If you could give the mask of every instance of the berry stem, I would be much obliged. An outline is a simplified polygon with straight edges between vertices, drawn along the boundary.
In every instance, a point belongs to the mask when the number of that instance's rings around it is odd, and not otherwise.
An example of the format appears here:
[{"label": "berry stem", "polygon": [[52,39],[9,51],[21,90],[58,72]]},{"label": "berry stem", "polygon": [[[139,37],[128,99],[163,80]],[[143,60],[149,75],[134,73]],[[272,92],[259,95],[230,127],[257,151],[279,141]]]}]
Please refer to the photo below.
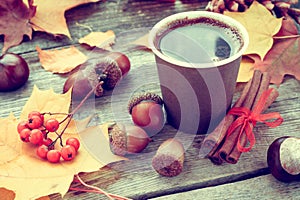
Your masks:
[{"label": "berry stem", "polygon": [[94,87],[94,88],[89,91],[89,92],[81,101],[70,114],[70,115],[74,115],[80,108],[85,102],[94,92],[96,89],[96,87]]},{"label": "berry stem", "polygon": [[64,123],[69,117],[71,119],[73,116],[73,114],[67,114],[67,115],[60,123],[60,124]]},{"label": "berry stem", "polygon": [[58,137],[53,141],[56,142],[59,137],[60,139],[60,145],[63,146],[63,143],[62,138],[61,138],[65,131],[69,125],[71,121],[73,115],[70,115],[68,118],[67,124],[66,125],[63,129],[59,135],[58,133]]},{"label": "berry stem", "polygon": [[59,123],[61,124],[68,120],[67,123],[59,135],[56,131],[57,138],[48,146],[54,145],[57,141],[59,138],[60,140],[60,145],[63,146],[62,136],[67,128],[71,122],[72,119],[74,115],[80,108],[84,103],[94,92],[96,88],[91,89],[89,92],[81,102],[75,108],[72,112],[68,114],[64,113],[44,113],[42,114],[47,114],[51,115],[60,114],[66,115],[66,117]]},{"label": "berry stem", "polygon": [[69,115],[66,113],[59,113],[58,111],[58,113],[44,112],[45,113],[41,113],[41,115],[47,115],[45,114],[50,115]]},{"label": "berry stem", "polygon": [[55,144],[58,139],[60,139],[60,144],[62,148],[63,146],[62,136],[61,138],[62,134],[58,134],[57,132],[54,133],[58,136],[57,137],[50,145],[50,146]]}]

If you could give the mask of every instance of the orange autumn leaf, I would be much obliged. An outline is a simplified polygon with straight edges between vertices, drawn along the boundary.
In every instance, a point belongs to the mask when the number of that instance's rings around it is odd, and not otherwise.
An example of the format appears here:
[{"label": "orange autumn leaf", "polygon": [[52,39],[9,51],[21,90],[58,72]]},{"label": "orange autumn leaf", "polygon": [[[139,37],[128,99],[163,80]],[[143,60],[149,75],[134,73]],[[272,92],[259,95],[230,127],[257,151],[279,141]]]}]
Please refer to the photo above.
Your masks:
[{"label": "orange autumn leaf", "polygon": [[[6,188],[0,188],[0,199],[3,200],[13,200],[15,197],[15,193],[13,191],[5,189]],[[45,197],[41,197],[35,200],[49,200],[51,199],[47,196],[43,196]]]},{"label": "orange autumn leaf", "polygon": [[69,30],[67,26],[66,20],[64,15],[66,11],[77,6],[88,3],[94,2],[98,2],[101,0],[34,0],[34,3],[37,7],[36,13],[35,15],[30,21],[34,30],[37,31],[41,31],[53,34],[54,35],[65,35],[71,38],[71,36]]},{"label": "orange autumn leaf", "polygon": [[300,80],[300,72],[299,67],[300,59],[299,55],[300,49],[300,36],[298,32],[297,26],[295,24],[294,19],[290,18],[286,18],[283,22],[281,29],[277,35],[276,34],[276,39],[272,48],[267,54],[263,61],[259,59],[254,55],[249,55],[250,58],[254,60],[254,64],[253,68],[269,73],[271,77],[271,83],[279,85],[284,81],[284,77],[287,75],[295,77],[298,80]]},{"label": "orange autumn leaf", "polygon": [[[29,110],[44,111],[53,113],[59,111],[64,112],[69,110],[71,95],[70,91],[65,94],[57,94],[50,90],[41,91],[36,86],[23,109],[19,120],[12,113],[6,118],[0,118],[0,143],[0,191],[6,194],[5,198],[11,197],[17,200],[34,199],[46,196],[55,193],[59,193],[63,196],[67,192],[72,181],[75,175],[81,172],[90,172],[98,170],[109,163],[125,159],[111,153],[108,140],[105,135],[107,127],[103,125],[99,126],[94,126],[86,128],[88,120],[81,121],[77,123],[73,122],[63,135],[63,140],[70,136],[78,138],[81,142],[81,146],[74,160],[69,162],[65,161],[54,164],[40,159],[36,154],[36,146],[26,143],[21,142],[16,128],[19,121],[25,118]],[[97,140],[93,139],[93,145],[102,147],[101,155],[96,158],[93,154],[90,144],[82,139],[88,139],[90,135],[97,133]],[[10,192],[13,191],[14,195]],[[73,130],[79,130],[76,132]]]},{"label": "orange autumn leaf", "polygon": [[254,1],[250,7],[244,12],[229,12],[227,11],[223,14],[233,18],[240,22],[247,30],[249,35],[249,46],[244,54],[258,54],[262,60],[263,60],[268,51],[272,48],[273,42],[273,37],[280,29],[282,22],[282,18],[277,18],[272,15],[265,7],[258,2]]},{"label": "orange autumn leaf", "polygon": [[85,36],[79,39],[79,43],[88,45],[91,47],[98,47],[104,49],[110,49],[110,46],[115,43],[115,37],[116,37],[113,31],[111,30],[109,30],[105,32],[92,32]]},{"label": "orange autumn leaf", "polygon": [[5,189],[6,188],[0,188],[0,199],[3,200],[11,200],[15,198],[15,193],[13,191]]},{"label": "orange autumn leaf", "polygon": [[[283,82],[285,74],[286,75],[294,76],[296,79],[300,80],[300,73],[299,66],[300,58],[299,60],[300,42],[300,35],[298,35],[298,30],[293,19],[289,18],[283,20],[282,26],[280,30],[274,37],[275,41],[272,47],[268,52],[262,61],[258,55],[254,54],[247,55],[248,59],[252,59],[247,63],[245,63],[243,58],[241,65],[241,69],[243,66],[250,71],[254,69],[269,73],[271,78],[270,82],[279,85]],[[244,76],[247,76],[248,71],[243,71]]]},{"label": "orange autumn leaf", "polygon": [[37,50],[39,59],[42,66],[45,70],[55,73],[66,73],[71,71],[78,66],[83,63],[87,60],[87,57],[75,47],[71,46],[67,48],[56,50],[44,50],[40,49],[37,45],[36,50]]}]

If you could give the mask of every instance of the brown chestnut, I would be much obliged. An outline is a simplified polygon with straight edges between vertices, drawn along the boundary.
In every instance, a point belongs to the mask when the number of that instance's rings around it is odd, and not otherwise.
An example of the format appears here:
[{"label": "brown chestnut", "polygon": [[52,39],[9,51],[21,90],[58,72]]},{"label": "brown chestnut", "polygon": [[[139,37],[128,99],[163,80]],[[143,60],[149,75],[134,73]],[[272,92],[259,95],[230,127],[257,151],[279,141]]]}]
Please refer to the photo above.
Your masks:
[{"label": "brown chestnut", "polygon": [[89,92],[95,87],[97,87],[94,93],[95,93],[96,98],[98,96],[102,96],[103,90],[101,84],[99,85],[96,77],[93,78],[89,77],[89,78],[84,75],[83,71],[78,71],[69,76],[64,85],[63,89],[63,93],[65,93],[72,88],[72,99],[75,100],[81,100],[86,97]]},{"label": "brown chestnut", "polygon": [[7,92],[11,91],[16,90],[25,84],[28,80],[30,71],[27,62],[22,57],[16,54],[12,53],[7,53],[0,56],[0,92]]},{"label": "brown chestnut", "polygon": [[272,175],[277,179],[280,181],[285,182],[289,182],[293,181],[300,180],[300,139],[295,137],[284,136],[274,140],[269,147],[267,153],[267,160],[268,166]]}]

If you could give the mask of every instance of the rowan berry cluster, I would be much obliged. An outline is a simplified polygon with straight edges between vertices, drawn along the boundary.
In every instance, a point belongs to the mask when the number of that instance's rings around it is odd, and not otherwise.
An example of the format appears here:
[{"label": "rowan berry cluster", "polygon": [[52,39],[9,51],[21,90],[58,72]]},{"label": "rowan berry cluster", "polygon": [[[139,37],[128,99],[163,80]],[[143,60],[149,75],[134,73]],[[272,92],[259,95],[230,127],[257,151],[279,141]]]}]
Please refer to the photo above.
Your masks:
[{"label": "rowan berry cluster", "polygon": [[[55,117],[51,117],[62,113],[41,113],[37,111],[33,111],[28,114],[28,119],[20,122],[17,127],[17,130],[19,134],[20,138],[23,142],[30,143],[37,146],[36,153],[40,158],[47,160],[50,162],[55,163],[60,162],[61,158],[66,161],[69,161],[74,159],[80,146],[80,143],[78,139],[74,137],[67,138],[65,145],[63,145],[62,136],[65,129],[60,133],[57,132],[61,124],[72,116],[68,114],[63,114],[67,116],[63,120],[59,122]],[[55,145],[58,140],[60,141],[61,149],[55,149]],[[53,140],[49,137],[49,133],[54,133],[57,137]],[[45,120],[45,115],[50,115],[49,119]]]}]

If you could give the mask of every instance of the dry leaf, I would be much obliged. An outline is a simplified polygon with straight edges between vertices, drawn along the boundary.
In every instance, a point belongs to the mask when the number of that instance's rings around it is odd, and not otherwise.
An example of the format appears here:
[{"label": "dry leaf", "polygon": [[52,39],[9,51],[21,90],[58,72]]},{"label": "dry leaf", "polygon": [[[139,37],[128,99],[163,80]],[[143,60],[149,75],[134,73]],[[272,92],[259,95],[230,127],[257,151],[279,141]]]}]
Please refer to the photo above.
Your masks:
[{"label": "dry leaf", "polygon": [[109,30],[105,32],[92,32],[82,38],[79,39],[79,43],[88,45],[91,47],[96,47],[109,50],[111,49],[110,46],[115,43],[115,35],[113,31],[111,30]]},{"label": "dry leaf", "polygon": [[253,66],[254,62],[253,60],[245,56],[243,56],[240,67],[238,75],[237,82],[247,82],[252,78],[254,70]]},{"label": "dry leaf", "polygon": [[[0,199],[3,200],[13,200],[15,197],[15,193],[13,191],[5,189],[6,188],[0,188]],[[49,200],[51,199],[47,196],[43,196],[45,197],[41,197],[35,200]]]},{"label": "dry leaf", "polygon": [[6,188],[0,188],[0,199],[3,200],[11,200],[15,198],[15,193],[13,191],[5,189]]},{"label": "dry leaf", "polygon": [[223,14],[233,18],[240,22],[247,30],[249,34],[249,46],[244,54],[258,54],[262,61],[269,50],[270,50],[273,44],[273,37],[280,29],[282,22],[282,18],[277,18],[272,15],[265,7],[258,2],[254,1],[250,7],[244,12],[229,12],[227,11]]},{"label": "dry leaf", "polygon": [[289,18],[289,19],[283,21],[282,27],[280,31],[276,36],[275,42],[271,50],[267,54],[264,60],[260,60],[256,55],[249,55],[255,62],[253,67],[262,71],[268,71],[271,77],[271,82],[277,84],[275,85],[279,85],[282,83],[283,79],[286,74],[293,76],[299,80],[300,80],[300,72],[299,67],[300,59],[299,55],[300,49],[300,35],[298,35],[298,31],[293,19]]},{"label": "dry leaf", "polygon": [[30,21],[32,24],[33,29],[36,31],[41,31],[53,34],[54,35],[65,35],[71,38],[71,37],[66,21],[64,14],[65,14],[65,11],[80,5],[83,4],[94,2],[98,2],[101,0],[34,0],[34,4],[37,6],[37,10],[35,15]]},{"label": "dry leaf", "polygon": [[149,33],[145,35],[132,42],[132,44],[139,46],[143,46],[149,49],[150,49],[149,43],[148,38],[149,40]]},{"label": "dry leaf", "polygon": [[2,0],[0,3],[0,35],[4,35],[4,46],[2,50],[3,53],[7,51],[10,47],[15,46],[21,43],[25,34],[31,39],[32,33],[32,29],[29,23],[29,19],[33,17],[36,11],[36,7],[32,5],[33,1],[29,0],[27,4],[24,4],[22,0]]},{"label": "dry leaf", "polygon": [[[67,129],[63,136],[64,139],[69,136],[77,137],[82,141],[81,137],[89,138],[89,134],[96,132],[100,135],[99,140],[93,140],[93,145],[101,146],[103,155],[98,160],[90,153],[93,153],[88,145],[89,143],[83,142],[75,159],[70,162],[65,161],[55,164],[42,160],[35,153],[36,147],[30,144],[21,142],[16,129],[17,124],[20,120],[16,119],[12,114],[9,117],[0,119],[1,126],[0,127],[0,150],[1,154],[0,167],[0,188],[4,188],[15,192],[15,199],[34,199],[54,193],[59,193],[63,196],[67,192],[75,174],[82,172],[91,172],[99,169],[109,163],[125,159],[111,153],[109,143],[106,138],[103,131],[107,128],[100,126],[90,127],[78,133],[69,133]],[[69,109],[71,97],[71,92],[64,94],[55,94],[52,90],[40,91],[36,86],[31,96],[25,106],[21,115],[21,119],[26,117],[26,113],[32,110],[52,112],[64,112]],[[78,126],[87,126],[86,121]],[[76,128],[83,129],[83,127],[71,127],[72,131]],[[12,195],[9,191],[7,195]]]},{"label": "dry leaf", "polygon": [[87,57],[75,47],[73,46],[69,46],[71,47],[57,50],[43,50],[38,47],[36,47],[40,61],[41,64],[45,70],[55,73],[66,73],[71,71],[81,64],[85,62],[87,59]]}]

